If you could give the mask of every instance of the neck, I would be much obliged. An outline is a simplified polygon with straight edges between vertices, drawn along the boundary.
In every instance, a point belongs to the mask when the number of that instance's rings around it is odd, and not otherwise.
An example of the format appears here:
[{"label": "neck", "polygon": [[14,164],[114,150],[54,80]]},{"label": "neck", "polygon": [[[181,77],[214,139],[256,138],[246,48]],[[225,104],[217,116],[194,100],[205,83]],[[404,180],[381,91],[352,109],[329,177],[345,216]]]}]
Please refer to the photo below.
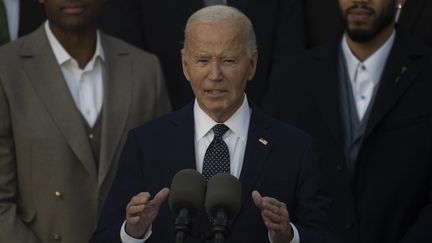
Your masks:
[{"label": "neck", "polygon": [[394,28],[394,24],[392,24],[387,27],[372,39],[366,42],[356,42],[352,40],[346,32],[345,33],[348,45],[353,54],[362,62],[372,55],[375,52],[388,40],[393,32]]},{"label": "neck", "polygon": [[60,28],[50,23],[50,27],[52,32],[59,42],[68,53],[77,61],[80,68],[83,69],[92,58],[94,55],[96,48],[97,33],[97,29],[96,25],[81,31],[71,31]]}]

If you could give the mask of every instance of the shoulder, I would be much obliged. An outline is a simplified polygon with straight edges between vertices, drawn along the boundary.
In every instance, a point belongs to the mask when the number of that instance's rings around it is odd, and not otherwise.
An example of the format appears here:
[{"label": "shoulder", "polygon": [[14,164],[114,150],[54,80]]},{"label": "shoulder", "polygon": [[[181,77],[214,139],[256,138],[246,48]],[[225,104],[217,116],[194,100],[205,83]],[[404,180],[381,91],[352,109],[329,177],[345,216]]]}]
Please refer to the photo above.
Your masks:
[{"label": "shoulder", "polygon": [[128,56],[133,60],[131,61],[140,62],[141,66],[147,65],[153,63],[153,65],[159,65],[158,58],[153,54],[144,50],[134,46],[122,40],[107,34],[100,31],[102,41],[102,45],[105,51],[112,52],[117,55],[124,56]]},{"label": "shoulder", "polygon": [[296,127],[276,119],[269,115],[263,112],[257,108],[253,108],[251,123],[251,127],[257,124],[252,123],[258,123],[262,125],[268,132],[272,136],[278,141],[282,141],[282,143],[289,142],[289,143],[294,142],[298,144],[310,144],[314,142],[314,138],[306,132]]},{"label": "shoulder", "polygon": [[154,119],[135,128],[129,132],[140,136],[141,137],[152,138],[159,137],[168,137],[175,136],[177,132],[176,131],[179,126],[183,126],[185,123],[187,127],[193,127],[193,103],[190,103],[179,110],[166,114],[158,118]]}]

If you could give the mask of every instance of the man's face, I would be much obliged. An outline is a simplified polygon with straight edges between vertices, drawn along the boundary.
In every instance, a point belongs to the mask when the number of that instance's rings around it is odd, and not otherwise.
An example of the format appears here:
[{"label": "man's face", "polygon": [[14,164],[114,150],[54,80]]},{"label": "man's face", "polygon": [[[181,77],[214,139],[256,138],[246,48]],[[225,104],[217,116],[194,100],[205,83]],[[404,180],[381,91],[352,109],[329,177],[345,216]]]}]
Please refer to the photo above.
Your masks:
[{"label": "man's face", "polygon": [[393,24],[395,17],[397,4],[399,0],[339,0],[346,32],[353,41],[360,42],[365,42],[369,41],[375,37],[385,29]]},{"label": "man's face", "polygon": [[78,32],[86,30],[90,27],[93,27],[97,25],[97,22],[103,7],[105,0],[39,0],[39,2],[43,3],[45,8],[46,13],[52,27],[57,28],[64,30]]},{"label": "man's face", "polygon": [[255,73],[257,58],[257,52],[248,55],[247,50],[247,44],[245,32],[241,30],[241,25],[234,21],[227,21],[218,23],[193,23],[187,31],[186,44],[182,54],[183,71],[186,78],[190,83],[199,105],[208,115],[218,122],[223,122],[230,118],[242,104],[247,81],[252,79]]}]

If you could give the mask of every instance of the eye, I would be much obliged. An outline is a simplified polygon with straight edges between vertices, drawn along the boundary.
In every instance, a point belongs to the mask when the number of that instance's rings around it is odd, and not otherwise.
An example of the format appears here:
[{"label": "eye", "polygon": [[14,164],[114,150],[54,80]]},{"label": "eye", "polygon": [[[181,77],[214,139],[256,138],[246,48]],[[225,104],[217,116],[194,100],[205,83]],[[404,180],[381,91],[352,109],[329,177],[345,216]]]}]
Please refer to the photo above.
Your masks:
[{"label": "eye", "polygon": [[200,58],[196,60],[196,63],[202,65],[204,65],[208,63],[210,61],[208,59]]},{"label": "eye", "polygon": [[227,65],[232,65],[236,63],[236,60],[234,59],[223,59],[222,62],[222,64]]}]

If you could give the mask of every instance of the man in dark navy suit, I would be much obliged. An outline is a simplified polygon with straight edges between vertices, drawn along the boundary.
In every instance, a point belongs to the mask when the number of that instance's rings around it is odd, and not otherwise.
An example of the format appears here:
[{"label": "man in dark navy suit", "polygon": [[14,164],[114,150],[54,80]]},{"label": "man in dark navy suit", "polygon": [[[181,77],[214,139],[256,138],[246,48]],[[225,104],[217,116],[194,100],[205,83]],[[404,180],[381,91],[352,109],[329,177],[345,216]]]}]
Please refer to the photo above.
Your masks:
[{"label": "man in dark navy suit", "polygon": [[[185,43],[182,53],[183,72],[189,82],[196,97],[195,101],[178,111],[137,128],[130,132],[119,163],[118,172],[91,243],[112,242],[174,242],[174,216],[164,202],[169,192],[168,187],[175,173],[184,168],[192,168],[205,174],[207,153],[211,148],[217,133],[216,127],[225,127],[226,131],[221,137],[229,153],[229,173],[239,178],[242,185],[242,204],[238,214],[231,223],[231,234],[226,242],[297,242],[308,243],[327,242],[326,206],[328,201],[322,192],[312,138],[299,130],[279,122],[265,115],[249,103],[244,92],[247,82],[254,77],[258,57],[252,24],[246,16],[234,8],[225,6],[214,6],[201,9],[192,15],[187,22],[185,32]],[[193,220],[192,236],[204,233],[210,228],[207,215],[198,215]],[[200,242],[191,237],[185,242]]]}]

